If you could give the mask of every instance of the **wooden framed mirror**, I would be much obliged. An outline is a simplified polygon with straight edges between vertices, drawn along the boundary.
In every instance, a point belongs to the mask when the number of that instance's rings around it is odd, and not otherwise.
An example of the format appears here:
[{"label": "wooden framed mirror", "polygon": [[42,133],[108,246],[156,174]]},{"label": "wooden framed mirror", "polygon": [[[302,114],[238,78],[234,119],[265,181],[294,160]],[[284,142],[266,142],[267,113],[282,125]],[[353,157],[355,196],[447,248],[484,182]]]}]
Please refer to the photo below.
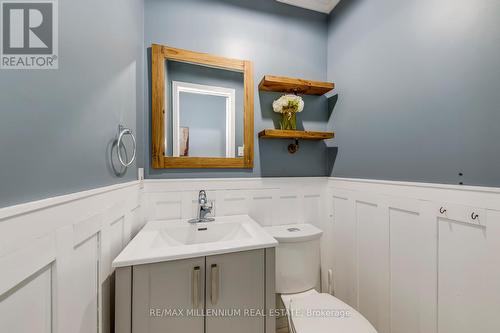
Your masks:
[{"label": "wooden framed mirror", "polygon": [[152,58],[151,72],[152,88],[152,168],[253,168],[254,96],[253,65],[250,61],[233,59],[160,45],[152,44],[151,52]]}]

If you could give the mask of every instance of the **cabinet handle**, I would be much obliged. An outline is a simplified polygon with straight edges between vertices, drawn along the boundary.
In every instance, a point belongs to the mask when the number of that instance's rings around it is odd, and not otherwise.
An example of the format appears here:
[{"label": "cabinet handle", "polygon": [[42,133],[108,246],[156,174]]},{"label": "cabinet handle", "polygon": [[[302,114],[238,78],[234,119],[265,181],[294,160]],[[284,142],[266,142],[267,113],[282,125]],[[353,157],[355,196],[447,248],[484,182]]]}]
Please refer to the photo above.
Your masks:
[{"label": "cabinet handle", "polygon": [[197,266],[193,268],[192,277],[192,300],[193,308],[197,309],[199,306],[199,299],[200,273],[200,268],[201,267]]},{"label": "cabinet handle", "polygon": [[211,267],[211,301],[212,305],[213,305],[217,304],[219,296],[219,268],[217,264],[212,264]]}]

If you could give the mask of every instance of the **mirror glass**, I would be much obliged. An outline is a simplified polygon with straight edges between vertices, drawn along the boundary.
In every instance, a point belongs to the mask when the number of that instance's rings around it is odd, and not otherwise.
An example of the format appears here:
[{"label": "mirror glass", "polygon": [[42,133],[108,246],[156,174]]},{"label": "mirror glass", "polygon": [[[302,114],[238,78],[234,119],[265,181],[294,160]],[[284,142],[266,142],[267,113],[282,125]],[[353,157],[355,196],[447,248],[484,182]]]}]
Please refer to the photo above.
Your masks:
[{"label": "mirror glass", "polygon": [[240,72],[194,64],[167,60],[165,68],[165,110],[165,155],[172,157],[217,157],[234,158],[243,156],[243,142],[244,80],[244,74]]}]

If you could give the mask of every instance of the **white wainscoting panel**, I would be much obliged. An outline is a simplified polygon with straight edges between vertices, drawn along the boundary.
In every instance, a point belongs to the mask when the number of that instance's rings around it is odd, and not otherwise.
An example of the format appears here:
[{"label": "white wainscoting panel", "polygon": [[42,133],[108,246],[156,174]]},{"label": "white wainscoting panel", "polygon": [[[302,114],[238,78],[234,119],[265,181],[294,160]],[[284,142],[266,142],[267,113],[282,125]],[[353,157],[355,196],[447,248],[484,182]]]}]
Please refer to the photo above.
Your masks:
[{"label": "white wainscoting panel", "polygon": [[248,190],[249,202],[249,215],[254,219],[264,226],[269,226],[273,225],[273,217],[277,214],[274,205],[274,203],[279,193],[279,190],[268,189],[266,190]]},{"label": "white wainscoting panel", "polygon": [[[188,219],[196,215],[198,193],[200,189],[205,189],[210,200],[215,202],[215,216],[248,214],[263,225],[290,224],[308,222],[326,230],[328,223],[325,208],[327,178],[256,179],[149,180],[142,183],[134,182],[102,188],[0,209],[0,263],[2,270],[0,277],[0,319],[2,332],[6,327],[9,332],[108,333],[113,332],[114,276],[111,262],[142,227],[147,220],[160,219]],[[324,250],[322,262],[328,263],[329,252]],[[30,320],[26,320],[26,313],[23,309],[30,312]],[[322,245],[325,249],[329,246],[325,241]]]},{"label": "white wainscoting panel", "polygon": [[326,184],[326,178],[257,178],[253,179],[221,179],[145,180],[144,199],[148,207],[146,214],[149,220],[189,219],[195,217],[198,205],[197,203],[199,190],[205,190],[209,200],[214,202],[215,210],[215,216],[222,216],[247,214],[251,216],[262,225],[276,225],[302,223],[311,223],[320,226],[326,218],[324,207]]},{"label": "white wainscoting panel", "polygon": [[[469,332],[500,333],[500,266],[497,261],[500,250],[500,189],[332,178],[251,178],[247,179],[210,179],[148,180],[143,183],[133,182],[0,209],[0,319],[2,332],[83,333],[110,333],[113,329],[114,275],[111,262],[148,220],[190,219],[196,215],[198,191],[204,189],[215,206],[215,216],[248,214],[263,226],[302,223],[312,223],[324,231],[321,244],[322,287],[325,292],[331,286],[335,295],[362,312],[381,333],[456,333]],[[333,270],[333,282],[329,285],[328,270]]]},{"label": "white wainscoting panel", "polygon": [[[500,216],[498,212],[490,212],[487,216],[483,216],[480,226],[473,224],[446,218],[438,218],[439,227],[438,266],[439,332],[454,332],[458,333],[473,332],[500,332],[500,266],[499,262],[500,246]],[[493,219],[492,223],[488,223],[489,218]]]},{"label": "white wainscoting panel", "polygon": [[0,265],[2,273],[0,277],[0,331],[12,333],[55,332],[74,333],[111,332],[113,317],[114,294],[112,289],[114,276],[111,262],[144,223],[142,211],[141,191],[138,182],[126,183],[0,209]]},{"label": "white wainscoting panel", "polygon": [[389,208],[390,238],[389,248],[390,252],[390,281],[391,327],[393,332],[419,333],[419,317],[414,315],[420,312],[419,300],[420,287],[419,278],[420,271],[418,263],[419,263],[420,240],[417,236],[419,233],[419,219],[420,215],[418,212],[402,210],[393,207]]},{"label": "white wainscoting panel", "polygon": [[333,219],[333,258],[335,295],[359,310],[376,328],[380,333],[459,333],[472,332],[495,333],[500,331],[500,266],[497,261],[500,250],[500,189],[381,181],[329,178],[328,195]]},{"label": "white wainscoting panel", "polygon": [[357,286],[356,243],[356,231],[354,201],[349,199],[352,195],[347,191],[335,191],[332,196],[334,221],[333,232],[333,242],[334,282],[334,295],[357,309],[358,306]]},{"label": "white wainscoting panel", "polygon": [[36,333],[52,333],[52,266],[50,265],[34,274],[14,289],[0,297],[0,330],[3,332]]},{"label": "white wainscoting panel", "polygon": [[383,212],[383,208],[374,196],[365,196],[355,200],[355,206],[357,230],[357,270],[358,308],[373,325],[377,327],[382,332],[386,331],[389,324],[389,292],[389,249],[387,246],[389,239],[389,225],[387,219],[384,219]]},{"label": "white wainscoting panel", "polygon": [[[226,191],[217,191],[216,194],[217,198],[215,200],[216,204],[216,215],[220,216],[241,215],[249,215],[249,201],[250,197],[248,192],[244,190],[228,190]],[[195,211],[196,213],[197,204],[196,206],[197,200],[195,203]]]}]

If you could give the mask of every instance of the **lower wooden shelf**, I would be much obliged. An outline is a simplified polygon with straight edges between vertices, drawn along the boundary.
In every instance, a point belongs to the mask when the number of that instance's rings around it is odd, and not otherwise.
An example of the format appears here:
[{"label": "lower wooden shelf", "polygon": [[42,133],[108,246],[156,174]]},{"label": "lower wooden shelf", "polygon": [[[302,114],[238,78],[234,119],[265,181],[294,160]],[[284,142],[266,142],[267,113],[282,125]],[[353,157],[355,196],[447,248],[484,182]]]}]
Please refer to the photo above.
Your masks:
[{"label": "lower wooden shelf", "polygon": [[265,129],[258,133],[259,138],[270,139],[280,139],[313,140],[322,140],[334,138],[334,132],[303,131],[299,130],[285,130],[269,129]]}]

